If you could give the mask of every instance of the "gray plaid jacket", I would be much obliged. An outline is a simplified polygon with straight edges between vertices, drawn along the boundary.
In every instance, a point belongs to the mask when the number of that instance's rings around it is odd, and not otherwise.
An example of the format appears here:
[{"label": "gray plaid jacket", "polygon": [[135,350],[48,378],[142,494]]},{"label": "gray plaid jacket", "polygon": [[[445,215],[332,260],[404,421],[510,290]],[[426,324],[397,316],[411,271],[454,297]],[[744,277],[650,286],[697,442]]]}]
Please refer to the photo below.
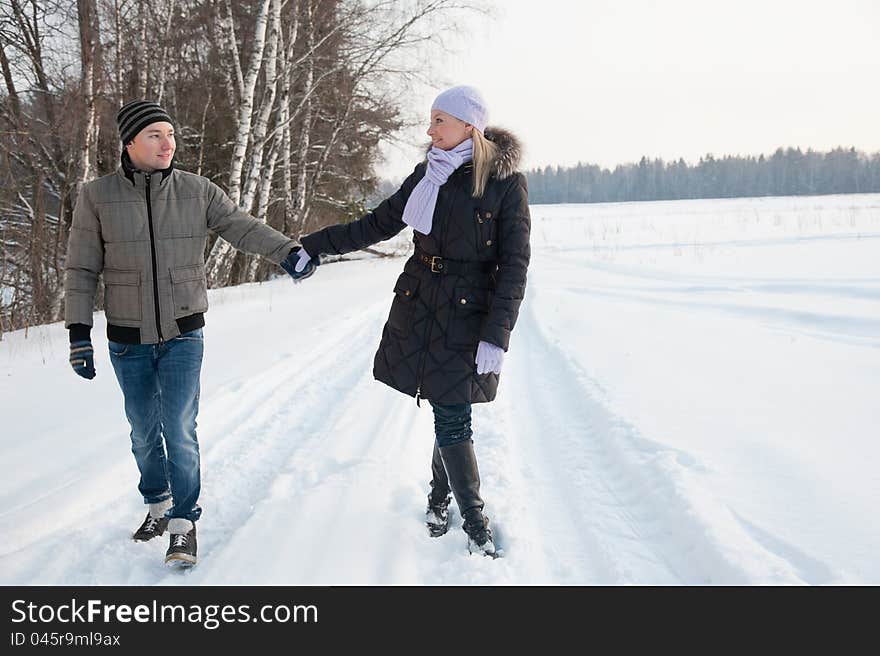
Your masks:
[{"label": "gray plaid jacket", "polygon": [[294,241],[244,212],[215,184],[201,176],[173,169],[147,175],[120,167],[116,172],[86,184],[80,193],[74,212],[65,266],[65,327],[80,323],[91,327],[99,274],[103,274],[105,311],[110,339],[140,343],[157,343],[204,324],[202,315],[208,308],[204,254],[209,229],[238,249],[263,256],[276,263],[281,262],[295,245]]}]

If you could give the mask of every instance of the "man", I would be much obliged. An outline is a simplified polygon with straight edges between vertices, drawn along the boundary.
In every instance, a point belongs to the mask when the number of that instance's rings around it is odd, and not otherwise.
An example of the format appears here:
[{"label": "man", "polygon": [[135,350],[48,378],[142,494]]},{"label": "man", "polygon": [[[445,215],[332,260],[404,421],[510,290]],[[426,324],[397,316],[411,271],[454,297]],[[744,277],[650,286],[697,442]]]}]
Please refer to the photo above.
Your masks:
[{"label": "man", "polygon": [[140,473],[139,490],[149,508],[145,520],[132,537],[141,542],[171,532],[165,563],[192,566],[197,560],[195,521],[199,520],[200,464],[196,430],[203,346],[204,313],[208,308],[204,255],[209,229],[242,251],[258,254],[282,266],[296,279],[308,276],[314,268],[294,272],[299,250],[291,239],[241,211],[219,187],[202,176],[174,169],[172,162],[176,147],[173,120],[157,103],[133,100],[118,111],[117,122],[124,149],[118,171],[85,185],[78,198],[71,227],[65,270],[65,324],[70,332],[70,363],[77,374],[89,380],[96,376],[90,335],[98,276],[103,274],[108,341],[112,365],[124,397],[126,416],[131,427],[132,450]]}]

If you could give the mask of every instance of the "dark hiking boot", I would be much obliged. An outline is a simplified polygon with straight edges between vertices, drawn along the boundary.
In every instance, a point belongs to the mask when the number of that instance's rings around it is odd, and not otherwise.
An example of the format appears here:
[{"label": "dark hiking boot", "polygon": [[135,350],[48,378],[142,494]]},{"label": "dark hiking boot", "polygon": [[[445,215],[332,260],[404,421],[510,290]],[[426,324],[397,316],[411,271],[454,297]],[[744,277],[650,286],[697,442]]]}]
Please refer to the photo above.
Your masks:
[{"label": "dark hiking boot", "polygon": [[170,533],[169,547],[166,553],[165,564],[171,566],[191,567],[197,563],[197,545],[195,524],[189,520],[178,518],[170,520],[168,529]]},{"label": "dark hiking boot", "polygon": [[135,532],[131,538],[136,541],[148,541],[155,537],[162,536],[167,527],[169,520],[165,517],[153,517],[149,511],[144,521],[140,527]]}]

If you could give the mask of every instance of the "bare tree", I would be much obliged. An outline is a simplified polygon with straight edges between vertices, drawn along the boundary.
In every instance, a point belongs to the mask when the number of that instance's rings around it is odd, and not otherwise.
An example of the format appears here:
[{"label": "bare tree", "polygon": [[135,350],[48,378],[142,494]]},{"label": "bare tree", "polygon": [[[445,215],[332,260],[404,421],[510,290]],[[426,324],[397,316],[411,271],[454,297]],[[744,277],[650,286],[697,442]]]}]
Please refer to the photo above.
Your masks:
[{"label": "bare tree", "polygon": [[277,92],[277,66],[278,48],[281,25],[281,0],[271,0],[271,19],[267,44],[264,69],[265,79],[262,102],[256,115],[250,137],[251,141],[251,157],[247,168],[240,206],[246,209],[252,208],[261,173],[261,169],[264,157],[269,119],[274,109]]},{"label": "bare tree", "polygon": [[[404,79],[411,73],[408,69],[387,65],[390,58],[432,38],[433,31],[422,26],[430,27],[430,19],[439,13],[466,8],[453,0],[430,0],[416,2],[402,10],[399,4],[389,0],[373,4],[357,15],[359,20],[352,20],[345,42],[348,46],[342,54],[348,66],[342,93],[335,104],[336,111],[330,122],[330,132],[309,172],[304,175],[304,167],[300,169],[300,179],[297,188],[297,202],[295,213],[294,230],[303,229],[306,225],[322,179],[340,141],[341,135],[356,130],[357,126],[351,124],[353,109],[359,104],[363,104],[368,85],[378,77],[396,74]],[[339,206],[340,200],[325,196],[322,201]]]},{"label": "bare tree", "polygon": [[240,100],[244,85],[238,51],[237,42],[235,36],[232,11],[230,0],[213,0],[213,15],[216,26],[216,32],[212,35],[221,45],[222,60],[225,65],[221,66],[227,81],[228,98],[237,106]]},{"label": "bare tree", "polygon": [[96,67],[95,58],[97,45],[99,41],[97,14],[94,0],[77,0],[77,4],[81,53],[81,89],[84,118],[83,135],[80,155],[78,179],[75,187],[77,192],[84,182],[94,177],[95,169],[94,163],[98,132],[98,124],[96,118]]},{"label": "bare tree", "polygon": [[263,59],[266,33],[269,19],[269,8],[272,0],[260,0],[259,10],[256,16],[250,56],[247,68],[243,72],[243,84],[239,101],[237,128],[231,162],[228,186],[228,194],[237,204],[240,200],[242,171],[253,118],[254,97],[257,80]]},{"label": "bare tree", "polygon": [[135,94],[136,98],[144,98],[147,92],[148,78],[148,69],[150,58],[147,24],[149,15],[152,9],[151,5],[145,0],[137,0],[137,16],[139,31],[138,39],[134,44],[134,52],[138,63],[137,70],[137,83]]},{"label": "bare tree", "polygon": [[[121,103],[138,97],[158,100],[175,118],[179,146],[175,163],[222,184],[241,209],[295,237],[304,231],[354,214],[375,182],[372,171],[379,136],[392,134],[401,124],[399,101],[381,92],[382,86],[405,85],[423,63],[414,56],[405,62],[403,55],[440,31],[441,16],[460,9],[462,0],[167,0],[0,0],[0,289],[0,332],[60,318],[64,254],[74,199],[82,184],[119,166],[120,149],[114,117]],[[234,253],[224,241],[213,240],[206,252],[211,286],[265,279],[273,269],[264,262]]]},{"label": "bare tree", "polygon": [[167,0],[167,9],[164,33],[162,39],[161,54],[159,59],[156,101],[161,104],[164,98],[169,46],[169,37],[175,10],[175,0]]},{"label": "bare tree", "polygon": [[[238,205],[241,195],[241,180],[243,166],[251,130],[255,88],[262,60],[268,21],[269,6],[272,0],[260,0],[260,5],[255,21],[255,26],[249,63],[243,76],[243,84],[239,101],[235,139],[232,154],[227,192],[232,200]],[[230,244],[223,240],[217,240],[214,244],[207,265],[207,277],[215,284],[224,285],[230,276],[235,253]],[[234,42],[236,36],[232,33],[226,36]],[[230,45],[229,52],[234,50]],[[238,66],[237,60],[233,65]]]},{"label": "bare tree", "polygon": [[[296,165],[297,175],[292,207],[292,217],[290,221],[290,229],[296,232],[304,224],[308,170],[308,158],[309,154],[313,119],[313,101],[315,56],[309,56],[305,63],[305,75],[301,92],[304,104],[302,112],[300,136]],[[314,53],[314,24],[312,19],[311,2],[307,0],[303,3],[303,26],[305,34],[307,53]]]},{"label": "bare tree", "polygon": [[292,19],[286,45],[282,43],[280,50],[281,62],[281,92],[278,123],[282,133],[281,153],[282,165],[282,187],[281,192],[283,199],[282,212],[283,218],[282,229],[289,233],[289,217],[293,207],[291,164],[291,135],[290,114],[291,92],[291,68],[290,63],[293,59],[294,47],[297,39],[299,22],[298,2],[290,1]]},{"label": "bare tree", "polygon": [[[0,193],[0,230],[2,234],[5,278],[0,281],[0,314],[5,314],[4,324],[15,326],[36,324],[55,318],[60,307],[61,249],[65,236],[65,225],[69,225],[74,183],[80,159],[69,155],[80,150],[79,131],[64,119],[68,107],[83,111],[78,99],[79,89],[61,95],[56,89],[65,78],[58,43],[65,39],[75,39],[74,33],[64,31],[74,6],[7,0],[0,7],[0,61],[7,93],[0,108],[0,118],[6,130],[0,133],[0,150],[3,168],[0,172],[5,183]],[[22,81],[25,91],[18,91],[16,78]]]}]

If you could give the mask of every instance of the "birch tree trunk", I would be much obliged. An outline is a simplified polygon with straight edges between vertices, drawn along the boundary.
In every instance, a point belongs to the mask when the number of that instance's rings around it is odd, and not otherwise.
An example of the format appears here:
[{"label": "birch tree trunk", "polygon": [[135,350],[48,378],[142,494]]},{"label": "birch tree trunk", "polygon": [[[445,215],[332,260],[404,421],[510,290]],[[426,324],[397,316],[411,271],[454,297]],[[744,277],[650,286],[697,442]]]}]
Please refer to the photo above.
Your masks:
[{"label": "birch tree trunk", "polygon": [[[267,222],[268,209],[270,201],[272,182],[280,148],[280,143],[284,137],[279,132],[275,137],[261,181],[258,199],[258,206],[256,212],[256,218],[263,222]],[[255,281],[263,278],[259,274],[265,263],[264,259],[257,256],[251,256],[247,269],[245,281]]]},{"label": "birch tree trunk", "polygon": [[266,134],[270,117],[275,105],[275,101],[277,94],[277,63],[279,38],[281,18],[281,0],[271,0],[271,19],[265,61],[265,88],[260,108],[251,132],[251,154],[241,200],[239,204],[243,208],[250,211],[252,207],[260,179],[266,144]]},{"label": "birch tree trunk", "polygon": [[255,214],[256,218],[263,222],[267,222],[268,208],[271,197],[271,191],[275,168],[277,163],[282,137],[280,132],[273,141],[273,144],[268,155],[265,174],[261,178],[258,199],[258,203]]},{"label": "birch tree trunk", "polygon": [[[238,111],[237,128],[230,169],[228,194],[235,204],[240,202],[242,169],[251,126],[256,82],[263,56],[268,19],[268,11],[271,0],[262,0],[257,14],[250,60],[244,80]],[[235,251],[226,240],[216,239],[207,263],[207,277],[216,286],[224,286],[230,277]],[[234,42],[234,33],[231,37]]]},{"label": "birch tree trunk", "polygon": [[282,160],[283,222],[281,227],[286,234],[290,234],[290,219],[293,206],[291,159],[290,101],[292,70],[291,63],[298,31],[298,3],[293,0],[290,0],[291,4],[292,21],[286,49],[282,43],[281,51],[282,61],[281,65],[282,73],[281,95],[278,122],[282,130],[281,156]]},{"label": "birch tree trunk", "polygon": [[254,97],[255,87],[262,63],[268,22],[269,7],[272,0],[262,0],[256,21],[250,60],[244,80],[238,111],[237,129],[231,162],[228,189],[229,196],[234,202],[239,203],[241,194],[241,180],[243,168],[253,117]]},{"label": "birch tree trunk", "polygon": [[77,195],[84,182],[94,177],[95,170],[93,164],[95,154],[94,149],[97,141],[95,95],[95,43],[98,36],[95,29],[96,15],[96,8],[93,0],[78,0],[77,5],[81,51],[82,77],[82,89],[84,110],[83,133],[78,166],[79,176],[74,188]]},{"label": "birch tree trunk", "polygon": [[148,55],[149,51],[147,41],[147,15],[149,11],[146,0],[139,0],[138,5],[139,42],[135,48],[139,64],[138,68],[137,87],[137,99],[145,99],[147,91],[148,76],[147,71],[149,57]]},{"label": "birch tree trunk", "polygon": [[308,176],[308,159],[313,109],[312,104],[312,88],[314,81],[314,28],[312,20],[311,0],[306,0],[303,4],[303,12],[304,26],[307,43],[307,50],[310,54],[305,62],[306,66],[305,79],[303,87],[303,103],[302,126],[296,166],[297,172],[297,178],[296,191],[294,196],[291,226],[292,234],[295,234],[302,229],[304,223]]},{"label": "birch tree trunk", "polygon": [[114,19],[115,41],[115,60],[114,64],[115,84],[115,91],[117,102],[117,107],[121,107],[125,99],[124,95],[123,76],[122,55],[124,34],[122,28],[122,22],[120,16],[121,7],[120,0],[114,0]]},{"label": "birch tree trunk", "polygon": [[[270,11],[270,21],[266,45],[264,75],[265,83],[262,100],[250,136],[251,144],[249,164],[245,170],[245,179],[240,207],[253,213],[258,220],[265,222],[265,211],[261,217],[259,212],[253,212],[253,207],[258,187],[266,187],[266,194],[270,194],[274,162],[267,170],[263,167],[267,140],[266,134],[270,117],[274,108],[277,91],[277,66],[278,48],[281,24],[281,0],[271,0]],[[237,283],[252,282],[256,273],[258,257],[239,253],[236,257],[240,265],[232,268],[241,272]]]},{"label": "birch tree trunk", "polygon": [[166,19],[165,28],[162,40],[162,45],[159,63],[157,87],[157,97],[156,102],[161,105],[164,97],[170,33],[175,7],[175,0],[168,0],[168,13]]}]

